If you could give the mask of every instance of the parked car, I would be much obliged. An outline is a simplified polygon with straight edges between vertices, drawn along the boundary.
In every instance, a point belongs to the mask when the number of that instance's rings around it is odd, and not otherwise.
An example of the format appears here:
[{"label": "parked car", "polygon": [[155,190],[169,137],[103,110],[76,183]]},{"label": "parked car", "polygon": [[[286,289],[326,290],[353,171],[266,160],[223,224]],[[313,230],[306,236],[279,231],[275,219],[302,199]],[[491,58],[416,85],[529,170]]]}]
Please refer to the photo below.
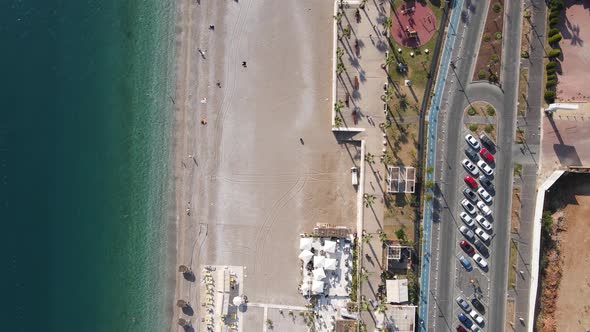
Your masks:
[{"label": "parked car", "polygon": [[464,256],[460,256],[462,257],[459,257],[459,260],[463,266],[467,271],[472,271],[473,268],[471,263],[470,263],[468,259],[467,260]]},{"label": "parked car", "polygon": [[[486,177],[485,175],[481,175],[479,178],[480,183],[489,190],[492,191],[496,190],[495,189],[493,183],[492,183],[490,178]],[[475,189],[478,187],[474,188]]]},{"label": "parked car", "polygon": [[489,204],[490,203],[494,200],[493,199],[491,195],[482,187],[481,187],[477,189],[477,192],[482,199],[484,201]]},{"label": "parked car", "polygon": [[460,217],[463,222],[468,226],[472,228],[475,224],[474,220],[465,212],[464,211],[460,213]]},{"label": "parked car", "polygon": [[481,301],[476,298],[473,298],[471,301],[472,304],[480,313],[485,314],[485,307]]},{"label": "parked car", "polygon": [[469,240],[470,240],[474,239],[475,235],[473,231],[466,226],[462,225],[459,229],[462,234]]},{"label": "parked car", "polygon": [[481,160],[477,162],[477,166],[480,168],[483,173],[490,177],[492,176],[494,172],[492,168],[491,168],[485,161]]},{"label": "parked car", "polygon": [[475,151],[469,147],[466,149],[465,150],[465,155],[470,159],[475,162],[477,162],[479,159],[479,157],[476,151]]},{"label": "parked car", "polygon": [[475,233],[481,240],[488,243],[491,238],[489,234],[485,232],[482,228],[477,227],[475,231]]},{"label": "parked car", "polygon": [[473,326],[472,324],[471,331],[474,332],[480,332],[482,331],[478,326],[474,324]]},{"label": "parked car", "polygon": [[491,209],[483,202],[482,201],[478,201],[476,205],[485,216],[490,216],[492,213]]},{"label": "parked car", "polygon": [[482,316],[474,310],[473,309],[470,313],[470,316],[474,319],[476,323],[480,325],[484,323],[484,320]]},{"label": "parked car", "polygon": [[493,154],[485,148],[483,148],[479,151],[479,155],[487,162],[490,163],[494,163],[495,161]]},{"label": "parked car", "polygon": [[488,267],[488,263],[487,262],[483,257],[478,254],[475,254],[473,257],[474,261],[482,268],[485,269]]},{"label": "parked car", "polygon": [[470,327],[474,324],[473,323],[464,313],[459,313],[458,316],[458,318],[462,324],[463,323],[467,328],[472,328]]},{"label": "parked car", "polygon": [[488,256],[489,258],[489,251],[487,247],[484,243],[477,239],[476,238],[473,242],[474,247],[478,250],[481,255],[487,258]]},{"label": "parked car", "polygon": [[466,187],[463,191],[464,196],[470,200],[471,202],[475,203],[477,200],[477,196],[474,191]]},{"label": "parked car", "polygon": [[465,139],[469,146],[477,151],[481,148],[481,146],[479,142],[473,135],[469,134],[468,133],[465,137]]},{"label": "parked car", "polygon": [[468,171],[471,175],[476,176],[480,173],[479,172],[476,166],[468,159],[464,159],[462,162],[463,167]]},{"label": "parked car", "polygon": [[464,177],[464,180],[468,186],[472,189],[476,189],[478,188],[478,184],[477,183],[474,179],[474,178],[468,175]]},{"label": "parked car", "polygon": [[475,219],[482,228],[488,232],[492,230],[492,224],[484,217],[479,214],[476,215]]},{"label": "parked car", "polygon": [[461,203],[461,204],[466,211],[470,214],[472,215],[476,213],[476,209],[474,205],[466,199],[463,199]]},{"label": "parked car", "polygon": [[459,332],[467,332],[467,331],[463,326],[459,325],[456,327],[456,331]]},{"label": "parked car", "polygon": [[456,300],[457,304],[464,310],[467,312],[470,312],[471,310],[471,308],[468,302],[460,296],[456,298]]},{"label": "parked car", "polygon": [[459,243],[460,247],[470,256],[472,256],[475,252],[474,248],[465,240],[461,240]]},{"label": "parked car", "polygon": [[488,148],[495,149],[495,144],[491,138],[484,133],[482,131],[479,135],[479,137],[482,143],[488,147]]}]

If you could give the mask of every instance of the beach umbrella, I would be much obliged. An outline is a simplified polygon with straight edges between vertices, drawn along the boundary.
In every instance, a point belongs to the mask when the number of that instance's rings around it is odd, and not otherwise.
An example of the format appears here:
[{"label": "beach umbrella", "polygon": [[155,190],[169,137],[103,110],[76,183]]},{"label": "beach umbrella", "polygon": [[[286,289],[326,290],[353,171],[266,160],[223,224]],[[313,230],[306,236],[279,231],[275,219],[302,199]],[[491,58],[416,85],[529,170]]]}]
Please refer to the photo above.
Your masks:
[{"label": "beach umbrella", "polygon": [[336,268],[337,263],[336,259],[328,258],[324,260],[324,268],[327,270],[335,270]]},{"label": "beach umbrella", "polygon": [[188,306],[188,302],[184,301],[186,300],[179,299],[176,304],[179,307],[183,308]]},{"label": "beach umbrella", "polygon": [[334,253],[336,250],[336,242],[328,240],[326,240],[324,245],[323,248],[324,251],[330,253]]},{"label": "beach umbrella", "polygon": [[312,248],[312,242],[313,242],[312,238],[306,237],[300,239],[300,250],[311,250]]},{"label": "beach umbrella", "polygon": [[322,268],[324,267],[324,263],[325,257],[323,256],[314,256],[313,258],[313,262],[314,268]]},{"label": "beach umbrella", "polygon": [[313,279],[316,280],[321,280],[325,278],[326,276],[323,268],[317,268],[312,271],[313,275]]},{"label": "beach umbrella", "polygon": [[234,305],[239,307],[239,306],[243,304],[243,300],[242,297],[238,296],[237,296],[235,297],[234,297],[232,302],[233,302]]},{"label": "beach umbrella", "polygon": [[315,280],[314,280],[311,287],[312,293],[317,294],[323,293],[324,283],[323,281]]},{"label": "beach umbrella", "polygon": [[306,264],[310,261],[313,256],[314,256],[312,252],[308,250],[304,250],[300,253],[299,258]]}]

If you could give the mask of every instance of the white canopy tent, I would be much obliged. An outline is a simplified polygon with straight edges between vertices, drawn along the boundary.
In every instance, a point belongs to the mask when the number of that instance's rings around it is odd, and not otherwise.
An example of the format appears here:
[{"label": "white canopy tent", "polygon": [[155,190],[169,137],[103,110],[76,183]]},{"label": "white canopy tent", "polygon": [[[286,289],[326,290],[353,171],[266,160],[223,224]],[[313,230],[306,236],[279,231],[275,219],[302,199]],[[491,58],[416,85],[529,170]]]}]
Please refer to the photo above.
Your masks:
[{"label": "white canopy tent", "polygon": [[312,248],[313,239],[309,237],[305,237],[300,239],[300,250],[311,250]]},{"label": "white canopy tent", "polygon": [[328,253],[335,253],[336,249],[336,242],[328,240],[326,240],[323,247],[323,250]]},{"label": "white canopy tent", "polygon": [[324,268],[327,270],[336,270],[337,264],[337,260],[335,259],[330,258],[326,258],[324,262]]},{"label": "white canopy tent", "polygon": [[313,259],[314,268],[323,268],[324,266],[325,257],[323,256],[314,256]]},{"label": "white canopy tent", "polygon": [[233,298],[233,301],[232,301],[235,306],[239,306],[243,304],[243,300],[242,297],[238,296],[237,296]]},{"label": "white canopy tent", "polygon": [[[306,265],[314,256],[312,252],[308,250],[304,250],[300,253],[299,257]],[[315,260],[314,261],[315,263]]]},{"label": "white canopy tent", "polygon": [[323,268],[317,268],[312,271],[313,275],[313,279],[316,280],[321,280],[325,278],[326,276],[326,275]]},{"label": "white canopy tent", "polygon": [[314,280],[311,288],[313,294],[318,294],[323,293],[324,289],[324,282],[322,281]]}]

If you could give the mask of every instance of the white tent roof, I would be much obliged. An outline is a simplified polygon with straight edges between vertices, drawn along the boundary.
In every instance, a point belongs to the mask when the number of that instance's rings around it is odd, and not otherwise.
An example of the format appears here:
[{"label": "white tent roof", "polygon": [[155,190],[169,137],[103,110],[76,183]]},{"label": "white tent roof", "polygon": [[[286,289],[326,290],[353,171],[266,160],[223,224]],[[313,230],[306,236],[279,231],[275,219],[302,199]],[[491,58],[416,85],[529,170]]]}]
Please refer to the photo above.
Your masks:
[{"label": "white tent roof", "polygon": [[321,280],[325,278],[326,276],[323,268],[317,268],[312,271],[313,275],[313,279],[316,280]]},{"label": "white tent roof", "polygon": [[314,256],[313,259],[314,268],[323,268],[324,266],[325,257],[323,256]]},{"label": "white tent roof", "polygon": [[317,294],[323,293],[324,283],[323,281],[314,280],[312,284],[312,289],[311,287],[312,293]]},{"label": "white tent roof", "polygon": [[407,279],[399,279],[395,280],[386,280],[386,295],[388,303],[403,303],[408,301],[408,283]]},{"label": "white tent roof", "polygon": [[327,270],[335,270],[337,265],[337,263],[336,259],[328,258],[326,258],[324,262],[324,268]]},{"label": "white tent roof", "polygon": [[334,253],[336,250],[336,242],[328,240],[326,240],[324,245],[323,248],[324,251],[330,253]]},{"label": "white tent roof", "polygon": [[300,239],[300,250],[311,250],[312,246],[313,239],[308,237],[305,237]]},{"label": "white tent roof", "polygon": [[236,306],[241,306],[239,305],[243,304],[243,300],[242,297],[238,296],[237,296],[233,298],[233,304]]},{"label": "white tent roof", "polygon": [[[299,258],[302,260],[307,264],[311,259],[314,256],[312,252],[308,250],[304,250],[300,253]],[[315,260],[314,261],[315,263]]]}]

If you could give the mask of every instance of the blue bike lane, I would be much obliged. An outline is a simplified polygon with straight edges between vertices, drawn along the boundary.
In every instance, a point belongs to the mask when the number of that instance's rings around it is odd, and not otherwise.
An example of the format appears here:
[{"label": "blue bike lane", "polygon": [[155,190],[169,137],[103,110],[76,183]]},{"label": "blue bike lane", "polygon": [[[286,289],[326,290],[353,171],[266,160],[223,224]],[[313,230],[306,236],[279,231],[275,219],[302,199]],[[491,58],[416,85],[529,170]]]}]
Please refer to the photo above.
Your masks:
[{"label": "blue bike lane", "polygon": [[[445,40],[441,59],[435,84],[434,92],[429,111],[427,141],[427,153],[425,169],[432,167],[434,171],[426,173],[426,181],[434,181],[436,156],[437,126],[438,114],[443,91],[450,64],[452,52],[461,11],[463,0],[455,0],[453,5],[449,22],[449,28]],[[428,305],[429,293],[431,245],[431,231],[433,212],[433,200],[425,200],[423,215],[423,236],[422,249],[423,257],[421,261],[420,290],[419,316],[420,322],[418,331],[426,331],[428,324]],[[434,193],[432,187],[425,190],[434,197]]]}]

